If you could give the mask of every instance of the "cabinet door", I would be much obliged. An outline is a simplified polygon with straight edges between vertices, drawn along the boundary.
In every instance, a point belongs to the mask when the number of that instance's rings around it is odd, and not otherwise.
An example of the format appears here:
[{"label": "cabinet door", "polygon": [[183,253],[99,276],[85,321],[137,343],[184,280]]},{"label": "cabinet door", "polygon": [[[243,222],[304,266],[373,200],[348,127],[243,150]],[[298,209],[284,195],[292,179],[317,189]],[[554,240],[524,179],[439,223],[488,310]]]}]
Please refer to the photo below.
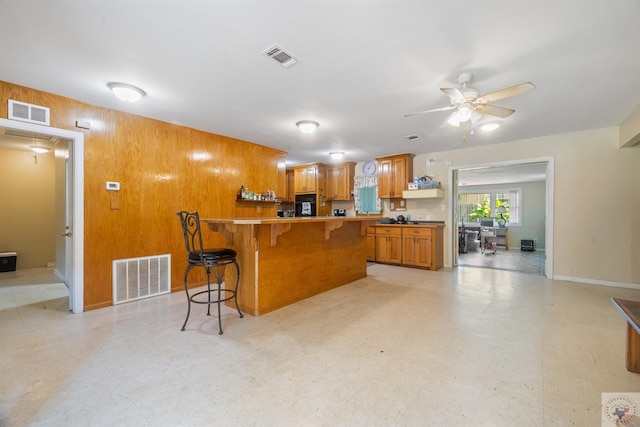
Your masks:
[{"label": "cabinet door", "polygon": [[292,170],[287,170],[286,176],[287,178],[287,190],[286,197],[285,201],[294,202],[295,200],[295,188],[294,171]]},{"label": "cabinet door", "polygon": [[401,236],[396,235],[389,236],[389,263],[402,264],[402,247]]},{"label": "cabinet door", "polygon": [[379,167],[378,180],[378,190],[380,198],[397,198],[402,197],[402,193],[406,188],[408,180],[413,178],[413,154],[404,154],[400,155],[378,158],[377,159]]},{"label": "cabinet door", "polygon": [[378,189],[380,198],[392,198],[393,176],[392,161],[388,159],[384,160],[380,160],[378,166]]},{"label": "cabinet door", "polygon": [[347,201],[352,200],[353,178],[355,171],[355,164],[351,162],[333,166],[329,169],[328,178],[328,196],[329,200]]},{"label": "cabinet door", "polygon": [[432,264],[432,241],[431,237],[422,236],[417,238],[416,236],[414,245],[416,254],[415,261],[414,265],[427,268],[431,268]]},{"label": "cabinet door", "polygon": [[316,192],[316,182],[317,170],[316,166],[307,166],[309,167],[298,168],[294,169],[295,193],[302,194],[308,193],[312,193]]},{"label": "cabinet door", "polygon": [[429,268],[433,265],[432,258],[433,254],[432,243],[432,230],[428,228],[414,227],[407,227],[402,229],[403,249],[403,264],[422,267]]},{"label": "cabinet door", "polygon": [[402,192],[406,189],[408,181],[407,178],[407,157],[402,157],[400,158],[394,158],[392,161],[392,177],[393,177],[391,197],[402,197]]},{"label": "cabinet door", "polygon": [[337,178],[339,171],[337,166],[333,166],[328,168],[327,179],[327,200],[337,200],[338,186]]},{"label": "cabinet door", "polygon": [[379,262],[401,264],[402,262],[402,253],[401,230],[400,228],[379,228],[376,230],[375,247],[376,261]]},{"label": "cabinet door", "polygon": [[417,254],[416,253],[415,236],[403,236],[402,239],[403,246],[402,257],[402,265],[416,265]]},{"label": "cabinet door", "polygon": [[366,236],[366,251],[367,261],[376,261],[376,237],[375,232],[368,232]]}]

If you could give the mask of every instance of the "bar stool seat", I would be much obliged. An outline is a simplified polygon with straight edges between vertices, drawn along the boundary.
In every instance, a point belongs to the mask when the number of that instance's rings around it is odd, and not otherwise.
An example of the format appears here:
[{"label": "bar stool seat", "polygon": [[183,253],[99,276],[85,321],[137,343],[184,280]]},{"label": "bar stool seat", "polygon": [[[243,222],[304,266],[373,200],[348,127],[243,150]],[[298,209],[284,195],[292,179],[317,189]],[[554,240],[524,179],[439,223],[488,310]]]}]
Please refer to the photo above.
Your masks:
[{"label": "bar stool seat", "polygon": [[[218,310],[219,335],[223,334],[221,316],[221,304],[233,299],[240,318],[244,317],[238,306],[237,295],[240,278],[240,269],[236,259],[238,253],[230,248],[203,248],[198,212],[181,211],[177,213],[181,220],[187,253],[187,265],[184,275],[184,286],[188,302],[187,315],[181,330],[184,331],[190,315],[191,303],[202,304],[207,304],[207,315],[210,315],[210,306],[216,303]],[[193,267],[201,267],[205,269],[207,278],[207,289],[190,294],[188,287],[188,275]],[[225,271],[228,265],[233,265],[237,271],[235,287],[231,288],[223,287]],[[215,274],[217,288],[211,288],[211,273]],[[206,298],[199,297],[202,295],[206,296]]]},{"label": "bar stool seat", "polygon": [[213,263],[222,261],[227,260],[231,260],[236,258],[237,254],[235,250],[228,248],[217,248],[213,249],[204,249],[202,253],[198,252],[188,252],[188,261],[193,262],[200,263],[202,259],[206,263]]}]

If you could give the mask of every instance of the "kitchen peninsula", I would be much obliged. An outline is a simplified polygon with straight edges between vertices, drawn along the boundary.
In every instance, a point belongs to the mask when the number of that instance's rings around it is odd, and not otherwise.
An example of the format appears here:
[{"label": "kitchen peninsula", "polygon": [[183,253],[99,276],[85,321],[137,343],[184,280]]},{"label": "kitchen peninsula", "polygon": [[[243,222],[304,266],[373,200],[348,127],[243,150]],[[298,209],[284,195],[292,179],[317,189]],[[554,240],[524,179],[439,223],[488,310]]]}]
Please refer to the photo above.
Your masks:
[{"label": "kitchen peninsula", "polygon": [[[377,217],[296,217],[292,218],[250,218],[200,219],[212,231],[221,233],[226,237],[227,245],[237,251],[241,274],[238,302],[242,311],[254,315],[261,315],[295,302],[351,282],[366,276],[366,238],[367,228],[376,223]],[[233,283],[235,278],[227,277],[226,282]],[[227,274],[234,274],[230,269]]]}]

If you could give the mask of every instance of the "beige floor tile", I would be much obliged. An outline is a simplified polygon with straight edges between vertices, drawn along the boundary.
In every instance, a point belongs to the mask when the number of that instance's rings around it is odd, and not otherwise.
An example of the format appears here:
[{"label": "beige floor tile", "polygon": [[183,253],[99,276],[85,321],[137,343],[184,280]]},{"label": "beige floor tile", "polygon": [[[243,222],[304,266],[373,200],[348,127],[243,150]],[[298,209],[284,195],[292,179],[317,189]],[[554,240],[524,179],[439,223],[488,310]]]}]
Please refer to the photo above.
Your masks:
[{"label": "beige floor tile", "polygon": [[259,317],[240,318],[232,308],[223,310],[224,335],[218,335],[216,316],[206,317],[204,307],[194,306],[185,332],[180,330],[186,311],[185,295],[180,292],[75,315],[68,312],[67,289],[47,270],[0,274],[0,425],[193,426],[396,426],[599,425],[601,392],[640,392],[640,376],[624,369],[625,321],[608,300],[612,296],[637,300],[637,290],[554,281],[530,274],[468,267],[435,272],[374,264],[368,267],[369,277]]}]

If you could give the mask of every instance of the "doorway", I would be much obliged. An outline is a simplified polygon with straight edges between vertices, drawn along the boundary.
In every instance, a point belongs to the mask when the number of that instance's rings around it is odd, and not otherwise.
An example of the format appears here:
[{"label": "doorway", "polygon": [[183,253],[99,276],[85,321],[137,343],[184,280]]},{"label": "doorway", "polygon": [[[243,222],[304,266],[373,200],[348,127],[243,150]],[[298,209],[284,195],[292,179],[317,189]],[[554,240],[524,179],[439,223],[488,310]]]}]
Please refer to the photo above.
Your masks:
[{"label": "doorway", "polygon": [[69,286],[69,310],[75,313],[83,313],[84,303],[84,283],[83,279],[84,271],[84,134],[78,132],[44,126],[36,124],[5,119],[0,118],[0,129],[18,131],[51,136],[70,141],[69,146],[69,153],[65,177],[66,181],[64,194],[68,229],[64,240],[65,244],[65,260],[64,273],[66,277],[62,278]]},{"label": "doorway", "polygon": [[[451,207],[452,239],[451,250],[452,267],[460,265],[490,268],[508,269],[546,275],[550,279],[553,273],[553,158],[543,158],[486,164],[462,166],[450,169],[450,182],[452,190]],[[509,232],[509,244],[506,237],[488,237],[496,244],[497,250],[484,251],[482,238],[466,245],[468,238],[477,236],[483,225],[487,226],[486,221],[493,221],[494,230],[486,229],[488,236],[504,236]],[[496,214],[497,206],[504,203],[509,210],[509,203],[513,203],[512,218],[506,216],[509,223],[504,228],[502,214]],[[535,252],[522,252],[520,246],[521,239],[534,239],[538,244]],[[463,199],[462,205],[458,204],[460,194]],[[476,210],[472,212],[470,206],[477,206]],[[480,217],[485,220],[482,225],[479,221]]]}]

